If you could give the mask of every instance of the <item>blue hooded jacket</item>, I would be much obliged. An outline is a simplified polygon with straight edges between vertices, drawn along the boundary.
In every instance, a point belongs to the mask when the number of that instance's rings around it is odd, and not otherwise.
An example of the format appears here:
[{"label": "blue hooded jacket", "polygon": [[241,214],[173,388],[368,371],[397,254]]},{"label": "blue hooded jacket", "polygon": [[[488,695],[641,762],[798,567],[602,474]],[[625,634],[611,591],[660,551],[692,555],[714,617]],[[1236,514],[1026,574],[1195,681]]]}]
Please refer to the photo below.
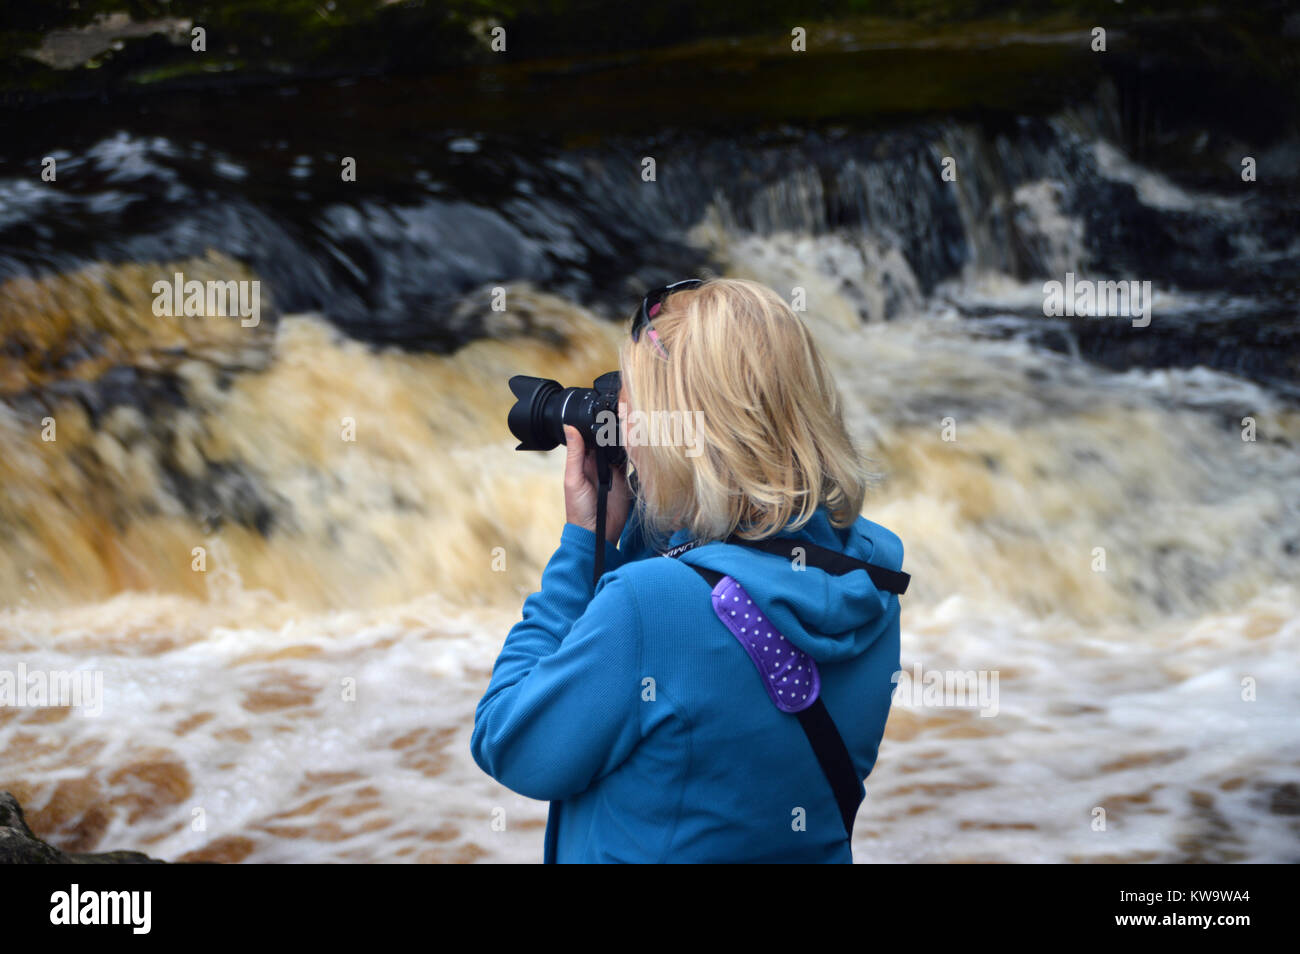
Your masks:
[{"label": "blue hooded jacket", "polygon": [[[782,635],[818,662],[823,698],[862,779],[872,771],[900,665],[899,597],[877,589],[864,570],[836,576],[811,566],[796,569],[783,557],[715,541],[671,559],[649,550],[633,513],[617,548],[605,543],[605,573],[593,591],[593,532],[566,523],[560,543],[496,661],[488,689],[477,707],[471,745],[476,764],[506,787],[529,798],[551,800],[543,860],[554,862],[853,862],[834,794],[796,717],[776,709],[744,648],[715,615],[708,583],[685,562],[733,576]],[[904,550],[896,534],[861,517],[850,528],[834,528],[823,508],[800,531],[781,533],[892,569],[901,569]],[[680,530],[669,543],[683,543],[688,535]]]}]

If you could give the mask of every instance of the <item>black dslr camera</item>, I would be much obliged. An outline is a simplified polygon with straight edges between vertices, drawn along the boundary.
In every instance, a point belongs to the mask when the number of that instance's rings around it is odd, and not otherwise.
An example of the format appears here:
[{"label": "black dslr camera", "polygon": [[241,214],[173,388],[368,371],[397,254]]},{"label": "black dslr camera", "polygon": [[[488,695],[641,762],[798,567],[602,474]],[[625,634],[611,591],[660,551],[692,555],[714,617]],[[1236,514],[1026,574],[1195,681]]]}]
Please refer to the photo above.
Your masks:
[{"label": "black dslr camera", "polygon": [[621,441],[622,432],[618,416],[618,399],[621,388],[620,372],[612,371],[597,377],[592,388],[562,387],[557,381],[520,375],[513,376],[508,382],[517,402],[509,409],[507,423],[511,432],[520,442],[515,450],[547,451],[565,442],[563,426],[573,426],[582,434],[586,448],[595,450],[598,480],[594,582],[598,581],[603,569],[607,495],[612,482],[612,468],[625,466],[626,453]]},{"label": "black dslr camera", "polygon": [[[564,443],[563,425],[573,426],[582,434],[587,449],[596,448],[598,462],[603,452],[613,467],[624,466],[626,455],[618,437],[618,397],[622,386],[619,371],[610,371],[596,379],[592,388],[564,387],[554,380],[517,375],[509,379],[509,386],[516,399],[508,414],[508,428],[521,443],[515,449],[546,451]],[[614,443],[598,439],[608,434],[611,425],[614,433]]]}]

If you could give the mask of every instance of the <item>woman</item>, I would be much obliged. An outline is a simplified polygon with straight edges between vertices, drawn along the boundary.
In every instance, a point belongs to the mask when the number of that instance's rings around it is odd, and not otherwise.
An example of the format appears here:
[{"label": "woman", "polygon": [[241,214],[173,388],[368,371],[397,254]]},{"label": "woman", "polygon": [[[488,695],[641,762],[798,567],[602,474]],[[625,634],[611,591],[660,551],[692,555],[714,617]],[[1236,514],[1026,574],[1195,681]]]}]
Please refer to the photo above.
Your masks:
[{"label": "woman", "polygon": [[[620,353],[625,419],[646,411],[677,412],[685,436],[698,424],[700,440],[636,442],[637,428],[627,427],[635,493],[619,470],[609,504],[603,574],[593,593],[591,571],[596,522],[595,466],[576,429],[566,428],[565,526],[557,549],[504,646],[476,715],[471,752],[482,769],[519,795],[552,801],[546,835],[545,862],[851,862],[851,825],[884,730],[899,662],[899,598],[872,581],[902,567],[902,544],[893,533],[859,516],[868,477],[843,425],[839,396],[806,326],[775,292],[753,281],[716,279],[677,283],[648,296]],[[815,668],[822,726],[804,728],[809,715],[782,708],[793,676],[805,701]],[[728,608],[743,603],[765,627],[761,647]],[[772,553],[739,543],[773,537],[799,548]],[[775,676],[762,663],[783,655]]]}]

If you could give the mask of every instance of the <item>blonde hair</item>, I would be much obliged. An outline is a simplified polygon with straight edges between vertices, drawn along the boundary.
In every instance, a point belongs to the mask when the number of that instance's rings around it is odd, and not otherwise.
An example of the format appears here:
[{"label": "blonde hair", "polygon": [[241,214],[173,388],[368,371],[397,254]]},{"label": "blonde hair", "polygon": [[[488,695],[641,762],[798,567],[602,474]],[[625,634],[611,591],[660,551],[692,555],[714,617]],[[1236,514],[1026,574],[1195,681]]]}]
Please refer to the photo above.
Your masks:
[{"label": "blonde hair", "polygon": [[718,278],[671,294],[651,322],[669,356],[662,356],[644,331],[635,343],[628,337],[620,352],[622,379],[632,412],[677,412],[699,423],[694,447],[641,442],[635,448],[638,483],[637,506],[644,527],[658,544],[675,530],[685,527],[700,542],[724,539],[733,534],[750,540],[801,528],[820,506],[827,506],[833,526],[846,527],[858,519],[871,475],[844,425],[841,397],[806,325],[776,292],[754,281]]}]

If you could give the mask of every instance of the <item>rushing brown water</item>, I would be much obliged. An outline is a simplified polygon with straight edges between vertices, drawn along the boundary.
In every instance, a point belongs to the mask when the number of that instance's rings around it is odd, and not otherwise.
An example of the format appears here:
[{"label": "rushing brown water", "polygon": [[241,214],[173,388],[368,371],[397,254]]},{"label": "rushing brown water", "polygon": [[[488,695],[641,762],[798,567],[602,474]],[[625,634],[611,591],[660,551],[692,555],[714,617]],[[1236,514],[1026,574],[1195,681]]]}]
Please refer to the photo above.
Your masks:
[{"label": "rushing brown water", "polygon": [[[134,367],[175,367],[184,400],[149,414],[118,407],[93,427],[75,398],[4,416],[3,587],[0,646],[31,669],[102,669],[106,696],[98,718],[70,709],[2,709],[4,784],[31,807],[35,829],[77,850],[131,845],[165,857],[268,861],[297,859],[459,861],[538,858],[546,806],[511,795],[479,772],[467,753],[473,711],[500,642],[553,547],[563,520],[557,455],[516,454],[504,429],[506,375],[517,371],[583,382],[611,365],[621,330],[553,297],[517,287],[509,295],[535,334],[478,341],[450,358],[370,349],[306,315],[254,330],[232,323],[179,325],[176,340],[131,336],[137,304],[106,291],[122,274],[106,270],[3,291],[5,305],[32,322],[76,290],[98,304],[93,330],[70,321],[67,335],[104,335]],[[857,832],[858,857],[876,860],[1282,860],[1294,852],[1296,694],[1288,673],[1300,647],[1293,519],[1300,417],[1247,386],[1196,373],[1110,375],[930,316],[861,326],[842,297],[807,264],[813,245],[749,240],[729,245],[734,274],[808,287],[820,307],[806,316],[833,355],[854,426],[887,479],[864,511],[901,534],[915,581],[904,616],[904,667],[999,670],[1002,693],[998,719],[959,709],[895,708]],[[233,470],[270,527],[203,524],[176,494],[171,469],[205,482]],[[1248,405],[1269,440],[1246,444],[1221,409]],[[90,358],[40,373],[71,378],[98,373]],[[1259,680],[1259,702],[1239,701],[1243,676]],[[1111,813],[1108,833],[1089,829],[1094,805]],[[944,416],[957,418],[957,441],[940,439]],[[40,440],[42,417],[57,421],[57,440]],[[1107,548],[1107,571],[1091,570],[1095,546]],[[193,570],[193,547],[206,548],[206,572]],[[506,831],[492,829],[493,809],[505,808]],[[343,418],[356,420],[355,441],[343,439]]]},{"label": "rushing brown water", "polygon": [[[135,848],[166,858],[271,861],[539,861],[546,806],[511,794],[478,770],[468,752],[473,713],[501,643],[556,544],[563,519],[559,454],[516,454],[505,424],[512,373],[584,384],[614,366],[622,325],[529,281],[497,282],[497,255],[519,260],[518,273],[586,263],[579,239],[591,223],[564,218],[563,203],[519,205],[541,189],[529,180],[507,201],[533,230],[500,253],[502,223],[455,203],[325,208],[313,234],[336,267],[320,314],[282,305],[311,295],[317,260],[285,233],[238,262],[218,249],[279,225],[264,207],[244,206],[229,236],[203,232],[217,214],[184,191],[176,146],[122,136],[98,144],[89,162],[113,187],[80,210],[121,212],[116,175],[199,210],[172,234],[122,237],[134,265],[106,256],[0,283],[0,673],[101,673],[101,708],[0,705],[0,786],[20,797],[34,830],[69,850]],[[883,476],[863,512],[901,535],[912,580],[903,611],[903,668],[997,672],[998,714],[897,700],[855,832],[855,856],[862,861],[1294,861],[1300,858],[1300,694],[1292,674],[1300,648],[1300,470],[1293,299],[1294,235],[1256,204],[1188,192],[1109,147],[1068,138],[1065,122],[1038,154],[951,128],[897,160],[823,141],[851,157],[832,170],[798,167],[737,202],[715,194],[677,249],[648,212],[646,257],[716,263],[718,272],[807,293],[807,319],[837,373],[851,426]],[[1142,335],[1109,318],[1043,319],[1042,277],[1110,267],[1139,252],[1129,278],[1157,274],[1152,331]],[[1099,202],[1132,204],[1120,218],[1194,232],[1196,249],[1242,248],[1232,289],[1195,286],[1206,262],[1183,248],[1148,254],[1145,233],[1101,243],[1095,211],[1061,197],[1082,168]],[[264,280],[264,319],[156,317],[151,286],[179,271],[196,280]],[[376,346],[409,333],[366,312],[402,313],[408,282],[455,285],[470,286],[440,318],[459,347],[450,353]],[[547,176],[589,177],[612,209],[632,195],[605,162],[537,162]],[[951,150],[964,173],[957,196],[900,187]],[[37,198],[28,184],[0,183],[0,235]],[[665,193],[686,210],[699,190],[665,178]],[[10,275],[28,250],[7,242],[0,263]],[[1004,182],[1006,153],[1021,161],[1024,182]],[[248,175],[230,158],[213,159],[222,178]],[[489,306],[497,283],[507,291],[504,313]],[[455,139],[456,162],[481,147]]]}]

